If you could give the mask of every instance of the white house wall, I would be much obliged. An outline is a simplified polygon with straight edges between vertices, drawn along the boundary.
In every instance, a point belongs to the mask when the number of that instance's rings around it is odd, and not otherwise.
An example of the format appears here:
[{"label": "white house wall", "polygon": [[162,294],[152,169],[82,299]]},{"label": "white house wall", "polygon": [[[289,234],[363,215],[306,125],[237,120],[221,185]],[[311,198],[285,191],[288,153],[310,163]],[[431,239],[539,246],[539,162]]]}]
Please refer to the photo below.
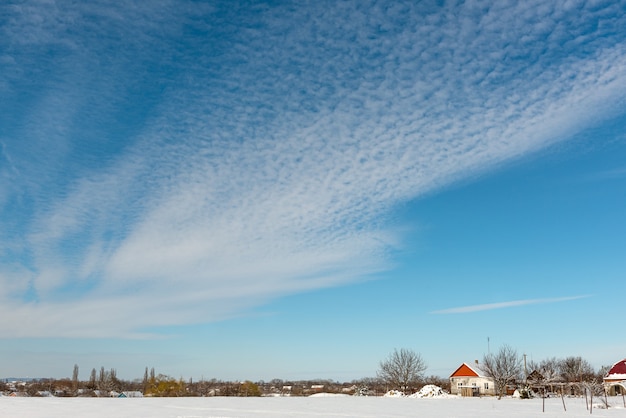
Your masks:
[{"label": "white house wall", "polygon": [[[451,389],[451,393],[461,395],[460,386],[474,386],[479,388],[479,395],[495,395],[495,385],[492,379],[484,377],[478,377],[463,376],[459,377],[450,377]],[[488,384],[486,389],[485,384]]]}]

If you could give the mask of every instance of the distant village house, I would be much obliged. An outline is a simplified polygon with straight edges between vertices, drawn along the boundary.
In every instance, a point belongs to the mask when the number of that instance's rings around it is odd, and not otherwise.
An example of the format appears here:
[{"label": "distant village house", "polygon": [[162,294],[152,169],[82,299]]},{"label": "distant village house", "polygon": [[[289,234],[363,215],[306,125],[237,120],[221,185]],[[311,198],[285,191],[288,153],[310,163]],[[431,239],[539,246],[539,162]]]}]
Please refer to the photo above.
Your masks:
[{"label": "distant village house", "polygon": [[607,393],[611,396],[622,394],[626,394],[626,359],[624,359],[614,364],[603,379],[605,388]]},{"label": "distant village house", "polygon": [[450,377],[450,392],[455,395],[468,396],[496,395],[495,386],[493,379],[485,374],[481,369],[477,360],[475,363],[471,365],[464,363],[453,372]]}]

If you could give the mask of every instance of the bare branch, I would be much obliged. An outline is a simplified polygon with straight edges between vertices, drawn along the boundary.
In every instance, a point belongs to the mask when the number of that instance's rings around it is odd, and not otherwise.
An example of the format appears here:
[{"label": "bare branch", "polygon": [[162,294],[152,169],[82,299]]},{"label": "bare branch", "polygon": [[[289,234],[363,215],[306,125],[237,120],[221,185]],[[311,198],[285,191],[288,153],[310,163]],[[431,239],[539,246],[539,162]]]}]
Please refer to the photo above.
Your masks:
[{"label": "bare branch", "polygon": [[422,358],[420,354],[405,348],[399,350],[395,349],[386,360],[380,362],[378,377],[386,383],[394,388],[403,391],[407,391],[411,386],[419,381],[423,377],[423,373],[427,367],[425,362]]}]

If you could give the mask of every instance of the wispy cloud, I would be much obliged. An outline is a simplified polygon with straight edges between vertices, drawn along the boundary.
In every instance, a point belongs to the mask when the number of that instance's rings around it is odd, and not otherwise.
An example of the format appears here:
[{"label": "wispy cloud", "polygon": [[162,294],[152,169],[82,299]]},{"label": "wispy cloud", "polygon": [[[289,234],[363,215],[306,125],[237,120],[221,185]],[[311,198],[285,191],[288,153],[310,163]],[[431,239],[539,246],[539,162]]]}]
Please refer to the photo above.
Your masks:
[{"label": "wispy cloud", "polygon": [[532,299],[510,301],[493,303],[460,307],[444,309],[431,312],[431,314],[457,314],[468,313],[491,310],[500,309],[530,305],[556,303],[581,299],[591,297],[591,295],[582,295],[580,296],[554,298]]},{"label": "wispy cloud", "polygon": [[592,173],[585,178],[586,180],[591,181],[608,181],[622,179],[626,177],[626,167],[617,167],[619,168],[610,169]]},{"label": "wispy cloud", "polygon": [[[616,104],[626,93],[626,45],[611,29],[626,26],[622,13],[610,13],[616,5],[579,10],[560,5],[545,7],[541,2],[476,8],[472,5],[441,7],[409,3],[383,7],[374,2],[333,2],[297,7],[255,7],[234,3],[202,9],[195,3],[171,0],[158,7],[135,4],[65,5],[30,2],[7,9],[9,25],[3,26],[5,61],[12,64],[0,77],[8,97],[0,109],[4,158],[12,161],[14,170],[2,172],[12,186],[3,189],[0,241],[7,250],[0,255],[0,288],[11,289],[0,302],[0,315],[19,312],[21,321],[0,324],[3,335],[91,335],[95,323],[101,335],[119,336],[140,335],[148,327],[217,320],[236,315],[282,295],[352,282],[387,269],[388,251],[403,243],[386,218],[394,205],[563,140],[570,135],[620,111]],[[607,15],[617,16],[600,26],[593,23]],[[27,287],[35,302],[22,303]],[[18,277],[26,284],[8,286]],[[55,327],[46,321],[63,318]]]}]

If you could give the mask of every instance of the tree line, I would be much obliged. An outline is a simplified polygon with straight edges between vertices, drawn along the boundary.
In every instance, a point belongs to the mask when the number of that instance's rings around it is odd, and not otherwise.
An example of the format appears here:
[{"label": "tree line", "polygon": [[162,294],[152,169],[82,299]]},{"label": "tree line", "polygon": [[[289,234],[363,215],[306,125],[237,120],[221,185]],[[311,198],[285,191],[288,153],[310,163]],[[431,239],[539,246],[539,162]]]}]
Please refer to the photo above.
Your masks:
[{"label": "tree line", "polygon": [[[16,386],[7,381],[0,381],[0,392],[17,392],[26,396],[96,397],[107,396],[116,396],[123,393],[139,393],[143,396],[160,397],[174,397],[237,396],[241,397],[258,396],[307,396],[318,392],[339,393],[354,395],[382,395],[390,389],[390,384],[377,377],[369,377],[343,382],[327,379],[289,380],[275,379],[264,381],[207,379],[198,380],[177,378],[156,372],[154,368],[146,367],[142,378],[127,380],[118,377],[116,369],[107,369],[103,367],[91,369],[87,379],[81,381],[79,366],[74,364],[71,378],[52,378],[32,379],[27,382],[21,382]],[[448,379],[435,376],[422,378],[423,384],[435,384],[445,388],[449,383]]]},{"label": "tree line", "polygon": [[[436,385],[450,392],[450,379],[437,376],[426,376],[427,364],[420,354],[410,349],[395,349],[380,363],[375,377],[368,377],[347,382],[338,382],[330,379],[286,381],[281,379],[274,379],[270,381],[227,381],[214,379],[194,381],[190,379],[176,378],[163,374],[157,374],[154,368],[145,367],[143,378],[130,381],[118,378],[116,369],[91,369],[88,380],[79,380],[79,365],[74,365],[71,379],[37,379],[23,383],[18,387],[11,387],[8,382],[0,382],[0,392],[19,391],[30,396],[110,396],[117,393],[140,393],[144,396],[165,397],[196,396],[259,396],[276,395],[305,396],[319,391],[360,395],[381,395],[390,390],[397,390],[409,394],[428,384]],[[596,371],[589,362],[580,357],[550,358],[538,362],[532,361],[525,362],[525,357],[508,345],[504,345],[497,352],[484,355],[480,370],[493,379],[498,396],[505,395],[508,386],[515,385],[524,390],[529,384],[528,376],[533,372],[533,379],[541,378],[530,383],[547,388],[557,386],[563,390],[565,384],[575,395],[587,390],[600,391],[602,380],[610,367],[606,366]]]}]

